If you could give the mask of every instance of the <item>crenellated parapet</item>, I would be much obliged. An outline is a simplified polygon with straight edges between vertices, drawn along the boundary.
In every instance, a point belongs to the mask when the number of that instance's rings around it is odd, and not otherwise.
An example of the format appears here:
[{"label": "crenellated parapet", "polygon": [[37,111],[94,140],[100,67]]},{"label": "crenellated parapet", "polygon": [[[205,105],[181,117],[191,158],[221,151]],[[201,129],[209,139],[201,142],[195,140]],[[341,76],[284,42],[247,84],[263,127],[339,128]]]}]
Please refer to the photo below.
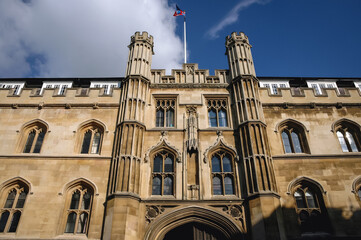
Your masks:
[{"label": "crenellated parapet", "polygon": [[165,70],[163,69],[151,69],[151,75],[150,79],[152,84],[229,84],[230,81],[228,75],[228,70],[215,70],[215,75],[210,75],[209,70],[205,69],[198,69],[198,64],[192,63],[188,64],[183,64],[182,69],[173,69],[171,75],[166,75]]}]

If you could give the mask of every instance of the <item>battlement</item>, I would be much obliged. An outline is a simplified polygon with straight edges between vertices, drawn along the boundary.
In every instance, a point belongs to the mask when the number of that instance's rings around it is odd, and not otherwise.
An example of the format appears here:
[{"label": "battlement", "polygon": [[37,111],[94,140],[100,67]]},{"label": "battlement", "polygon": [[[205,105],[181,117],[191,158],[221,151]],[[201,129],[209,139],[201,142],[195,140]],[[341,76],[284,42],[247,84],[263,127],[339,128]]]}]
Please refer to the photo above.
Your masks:
[{"label": "battlement", "polygon": [[48,88],[43,90],[41,94],[40,88],[24,88],[16,95],[14,95],[14,89],[0,89],[0,99],[2,99],[0,105],[14,104],[15,105],[20,104],[30,105],[42,103],[57,104],[79,104],[118,104],[120,98],[121,92],[121,88],[115,88],[111,90],[109,94],[105,94],[105,88],[69,88],[65,90],[64,94],[60,95],[57,88]]},{"label": "battlement", "polygon": [[226,84],[230,83],[228,75],[228,70],[215,70],[215,75],[210,75],[208,69],[198,69],[198,64],[194,63],[190,63],[186,64],[183,64],[182,69],[173,69],[171,75],[166,75],[164,69],[151,69],[151,83],[154,84]]},{"label": "battlement", "polygon": [[131,43],[134,43],[139,41],[143,42],[147,42],[149,44],[153,46],[154,42],[153,36],[148,34],[148,32],[144,32],[140,33],[141,32],[134,32],[136,33],[132,36],[131,37]]},{"label": "battlement", "polygon": [[322,94],[317,94],[314,89],[310,88],[278,88],[278,94],[271,94],[270,88],[263,88],[261,87],[259,92],[260,94],[260,98],[264,106],[265,105],[290,104],[308,104],[312,103],[327,104],[344,103],[357,104],[361,104],[361,92],[356,88],[344,88],[338,89],[334,88],[324,89],[323,90]]},{"label": "battlement", "polygon": [[241,42],[249,44],[249,42],[248,38],[246,34],[242,32],[236,33],[238,32],[232,32],[230,36],[229,34],[226,38],[226,45],[228,45],[235,42]]}]

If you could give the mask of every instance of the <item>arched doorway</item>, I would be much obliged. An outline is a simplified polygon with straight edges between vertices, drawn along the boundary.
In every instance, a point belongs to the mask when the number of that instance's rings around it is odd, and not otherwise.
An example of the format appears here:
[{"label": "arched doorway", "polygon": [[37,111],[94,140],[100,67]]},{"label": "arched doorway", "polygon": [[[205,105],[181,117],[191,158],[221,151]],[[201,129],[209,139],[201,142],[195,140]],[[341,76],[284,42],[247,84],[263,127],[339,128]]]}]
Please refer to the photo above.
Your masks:
[{"label": "arched doorway", "polygon": [[166,232],[165,236],[163,240],[185,240],[183,239],[192,240],[220,240],[227,239],[227,237],[219,231],[216,229],[210,226],[203,224],[195,222],[190,222],[177,227],[171,230],[167,233]]}]

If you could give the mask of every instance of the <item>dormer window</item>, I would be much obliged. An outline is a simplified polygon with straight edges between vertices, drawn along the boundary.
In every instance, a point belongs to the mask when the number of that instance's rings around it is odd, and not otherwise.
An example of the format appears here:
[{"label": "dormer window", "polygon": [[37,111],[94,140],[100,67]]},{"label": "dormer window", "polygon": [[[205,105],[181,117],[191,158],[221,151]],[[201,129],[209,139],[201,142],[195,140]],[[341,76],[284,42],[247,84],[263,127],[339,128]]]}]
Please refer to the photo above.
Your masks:
[{"label": "dormer window", "polygon": [[56,89],[56,95],[65,95],[66,89],[72,87],[72,82],[68,81],[64,82],[43,82],[43,85],[41,90],[40,93],[41,94],[43,93],[45,88],[48,89]]},{"label": "dormer window", "polygon": [[266,88],[270,89],[271,94],[279,94],[279,88],[289,88],[289,82],[287,81],[260,81],[260,87]]},{"label": "dormer window", "polygon": [[23,87],[24,87],[25,83],[23,82],[13,82],[9,83],[5,82],[0,82],[0,88],[13,89],[12,94],[13,95],[19,95],[20,92]]},{"label": "dormer window", "polygon": [[118,88],[120,84],[119,82],[115,81],[110,81],[102,82],[98,81],[94,81],[90,83],[90,88],[103,88],[104,90],[103,94],[106,95],[112,94],[111,93],[112,89],[114,88]]},{"label": "dormer window", "polygon": [[316,95],[323,95],[324,93],[324,89],[336,89],[338,93],[339,92],[335,81],[322,81],[324,82],[318,81],[307,81],[307,86],[314,89]]}]

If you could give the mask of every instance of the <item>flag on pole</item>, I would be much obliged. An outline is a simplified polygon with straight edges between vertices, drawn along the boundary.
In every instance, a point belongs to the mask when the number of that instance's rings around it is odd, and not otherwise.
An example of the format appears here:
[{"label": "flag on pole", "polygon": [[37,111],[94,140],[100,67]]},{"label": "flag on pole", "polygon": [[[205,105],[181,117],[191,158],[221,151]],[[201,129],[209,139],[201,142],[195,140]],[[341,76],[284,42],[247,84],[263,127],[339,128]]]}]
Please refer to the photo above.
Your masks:
[{"label": "flag on pole", "polygon": [[176,4],[176,10],[173,16],[177,17],[175,16],[181,16],[181,15],[185,16],[185,11],[181,10]]}]

